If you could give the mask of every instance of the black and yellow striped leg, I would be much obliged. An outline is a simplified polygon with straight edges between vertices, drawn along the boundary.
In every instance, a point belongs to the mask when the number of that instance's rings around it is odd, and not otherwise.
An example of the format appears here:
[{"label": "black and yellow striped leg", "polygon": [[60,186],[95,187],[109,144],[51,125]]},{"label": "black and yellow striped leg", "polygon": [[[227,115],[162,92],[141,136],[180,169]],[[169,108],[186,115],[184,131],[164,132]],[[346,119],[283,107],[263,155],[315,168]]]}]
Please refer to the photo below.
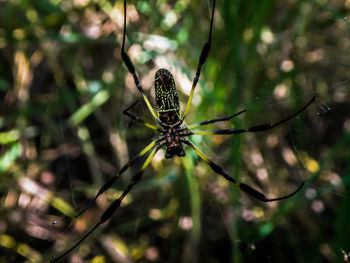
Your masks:
[{"label": "black and yellow striped leg", "polygon": [[67,255],[77,247],[90,235],[102,224],[108,220],[120,206],[121,203],[124,198],[130,191],[133,187],[141,178],[145,170],[150,163],[156,153],[165,143],[166,142],[161,142],[155,147],[154,147],[152,151],[145,161],[141,168],[139,172],[134,175],[129,183],[126,187],[123,192],[119,197],[118,199],[114,200],[101,216],[99,220],[95,226],[77,242],[77,243],[64,253],[55,259],[50,262],[52,263],[57,262]]},{"label": "black and yellow striped leg", "polygon": [[161,122],[160,121],[150,103],[146,95],[145,94],[141,84],[138,78],[136,73],[135,68],[130,58],[126,52],[125,51],[125,47],[126,27],[126,0],[124,0],[124,21],[123,36],[121,54],[123,60],[130,73],[132,74],[134,81],[146,104],[153,117],[159,122]]},{"label": "black and yellow striped leg", "polygon": [[189,110],[194,93],[195,88],[199,79],[201,71],[201,69],[207,58],[210,50],[211,45],[211,41],[213,24],[215,10],[216,0],[213,0],[213,3],[211,17],[209,34],[207,42],[204,45],[201,52],[197,68],[195,77],[194,78],[190,94],[185,111],[183,115],[182,120],[184,120]]},{"label": "black and yellow striped leg", "polygon": [[107,181],[104,184],[98,191],[98,192],[95,197],[91,200],[90,201],[85,208],[78,213],[75,217],[78,217],[83,214],[86,210],[90,208],[91,206],[101,194],[102,194],[113,185],[118,178],[132,165],[140,158],[153,148],[154,148],[157,143],[157,140],[154,140],[148,145],[136,156],[132,159],[127,162],[120,170],[118,173],[117,173]]},{"label": "black and yellow striped leg", "polygon": [[135,106],[139,101],[138,99],[136,102],[135,102],[129,107],[127,109],[123,110],[123,114],[138,122],[151,129],[157,131],[161,132],[162,130],[151,124],[146,122],[142,119],[137,116],[135,116],[128,111]]},{"label": "black and yellow striped leg", "polygon": [[254,126],[249,128],[241,129],[223,129],[208,131],[190,131],[183,133],[188,136],[191,135],[208,135],[225,134],[223,135],[232,134],[238,134],[248,132],[256,132],[265,131],[273,128],[293,118],[299,114],[307,108],[315,99],[315,97],[313,97],[305,106],[298,111],[292,115],[286,118],[275,123],[263,124]]},{"label": "black and yellow striped leg", "polygon": [[207,120],[197,123],[182,127],[179,130],[193,129],[198,127],[218,122],[224,121],[228,121],[234,117],[235,117],[247,111],[245,110],[243,110],[239,112],[227,117],[223,117],[217,118],[211,120]]},{"label": "black and yellow striped leg", "polygon": [[302,182],[300,186],[293,192],[290,194],[286,196],[281,197],[272,199],[268,198],[262,193],[248,185],[243,183],[240,183],[237,181],[231,176],[226,172],[223,170],[224,169],[207,158],[207,156],[203,153],[189,140],[185,138],[180,138],[182,139],[181,141],[190,146],[196,153],[198,155],[209,165],[214,172],[224,177],[224,178],[237,186],[243,191],[247,194],[260,201],[265,202],[279,201],[280,200],[286,199],[294,195],[299,191],[300,191],[304,184],[304,182]]}]

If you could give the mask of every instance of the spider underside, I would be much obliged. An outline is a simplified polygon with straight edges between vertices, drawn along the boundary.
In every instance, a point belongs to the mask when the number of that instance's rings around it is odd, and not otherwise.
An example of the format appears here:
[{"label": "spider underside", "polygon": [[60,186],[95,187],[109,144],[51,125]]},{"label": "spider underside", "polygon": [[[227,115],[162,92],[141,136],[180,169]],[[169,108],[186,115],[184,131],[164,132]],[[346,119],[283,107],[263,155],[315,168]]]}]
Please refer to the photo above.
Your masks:
[{"label": "spider underside", "polygon": [[244,110],[227,117],[223,117],[183,126],[185,117],[187,115],[193,97],[194,91],[200,76],[201,69],[207,58],[210,50],[214,15],[216,0],[213,0],[208,40],[204,45],[201,52],[198,65],[185,111],[181,115],[179,100],[174,79],[170,71],[163,68],[158,70],[155,75],[155,84],[156,104],[154,110],[146,95],[136,73],[135,68],[129,56],[125,51],[126,25],[126,0],[124,0],[124,21],[123,38],[121,52],[122,59],[130,73],[133,77],[135,84],[143,98],[150,112],[160,127],[158,127],[146,122],[137,116],[132,115],[129,110],[136,105],[137,101],[128,108],[123,111],[124,114],[136,121],[151,129],[160,133],[161,135],[150,143],[132,159],[131,159],[113,176],[101,187],[96,195],[81,212],[76,215],[76,217],[81,215],[95,202],[97,198],[113,185],[118,178],[131,166],[138,160],[150,152],[139,171],[134,175],[120,196],[110,204],[110,206],[104,211],[96,225],[87,233],[73,246],[51,262],[57,262],[68,254],[79,245],[103,223],[109,219],[120,206],[121,202],[134,186],[142,177],[143,173],[159,149],[165,147],[165,158],[171,158],[175,156],[184,157],[185,153],[183,146],[184,144],[192,148],[199,157],[207,163],[214,172],[222,176],[235,185],[241,190],[252,197],[263,202],[270,202],[286,199],[296,194],[303,187],[304,183],[303,181],[295,191],[285,196],[276,198],[269,198],[259,191],[248,185],[239,182],[230,175],[221,167],[212,161],[195,145],[190,141],[189,136],[194,135],[214,135],[221,134],[225,135],[252,132],[258,132],[268,130],[295,117],[307,108],[315,99],[314,96],[305,106],[290,116],[278,122],[258,125],[249,128],[239,129],[223,129],[207,131],[192,131],[198,127],[203,126],[218,122],[228,121],[234,117],[245,112]]}]

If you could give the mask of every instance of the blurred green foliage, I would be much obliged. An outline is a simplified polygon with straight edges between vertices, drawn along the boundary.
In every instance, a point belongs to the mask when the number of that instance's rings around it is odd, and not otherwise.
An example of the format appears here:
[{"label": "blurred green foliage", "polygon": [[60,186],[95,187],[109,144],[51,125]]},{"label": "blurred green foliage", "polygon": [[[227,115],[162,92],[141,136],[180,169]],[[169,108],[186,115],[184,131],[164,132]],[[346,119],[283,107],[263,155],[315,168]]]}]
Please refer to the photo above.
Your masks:
[{"label": "blurred green foliage", "polygon": [[[143,179],[126,199],[122,208],[106,223],[62,262],[165,262],[343,262],[343,251],[350,251],[349,241],[350,231],[350,93],[350,4],[350,0],[276,1],[218,0],[215,15],[212,49],[203,70],[187,120],[191,123],[235,113],[245,108],[247,112],[228,123],[213,125],[213,128],[244,127],[276,121],[290,115],[316,95],[317,101],[299,116],[278,128],[262,133],[233,136],[193,136],[192,140],[200,149],[237,179],[260,189],[269,196],[280,196],[290,192],[303,180],[307,184],[298,195],[282,202],[267,204],[258,203],[218,176],[188,148],[186,157],[164,161],[162,152],[154,158]],[[123,16],[122,1],[58,0],[42,1],[11,0],[0,2],[0,203],[0,262],[46,262],[68,248],[96,223],[102,212],[120,193],[140,164],[131,169],[80,218],[74,220],[74,214],[84,207],[106,180],[156,136],[153,132],[123,116],[122,111],[141,97],[121,60],[120,54]],[[169,67],[176,79],[184,110],[201,49],[208,36],[211,1],[169,0],[128,0],[127,50],[134,62],[145,91],[154,103],[153,76],[158,67]],[[132,112],[153,124],[151,116],[142,101]]]}]

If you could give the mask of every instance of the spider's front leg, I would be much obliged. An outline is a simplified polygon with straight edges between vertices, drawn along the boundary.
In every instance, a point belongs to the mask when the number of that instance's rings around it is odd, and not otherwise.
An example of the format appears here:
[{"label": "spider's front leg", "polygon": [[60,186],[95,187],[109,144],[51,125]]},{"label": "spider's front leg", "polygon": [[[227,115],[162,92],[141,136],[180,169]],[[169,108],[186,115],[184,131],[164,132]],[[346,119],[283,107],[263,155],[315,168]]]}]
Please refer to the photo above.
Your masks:
[{"label": "spider's front leg", "polygon": [[142,177],[143,173],[155,155],[158,150],[164,145],[165,145],[165,141],[162,141],[158,142],[157,140],[157,145],[152,147],[154,148],[153,149],[143,164],[139,172],[136,173],[132,178],[120,196],[110,204],[110,205],[101,216],[99,220],[93,228],[86,234],[75,244],[69,249],[61,255],[55,259],[50,262],[53,263],[57,262],[67,255],[77,247],[89,236],[102,224],[112,217],[111,216],[116,212],[116,210],[119,208],[122,201],[125,197],[131,190],[140,180]]},{"label": "spider's front leg", "polygon": [[157,144],[157,140],[154,140],[148,145],[132,159],[127,162],[117,173],[104,183],[95,196],[88,204],[85,208],[78,213],[75,217],[78,217],[91,207],[91,205],[95,202],[98,197],[111,187],[120,176],[131,166],[138,160],[143,156]]},{"label": "spider's front leg", "polygon": [[212,161],[194,145],[191,141],[186,138],[181,138],[181,141],[186,144],[190,146],[195,152],[198,156],[202,158],[211,168],[214,172],[222,176],[227,180],[239,187],[242,191],[256,199],[263,202],[268,202],[277,201],[281,200],[286,199],[294,195],[298,192],[300,191],[304,184],[304,182],[301,183],[301,184],[295,191],[288,195],[282,197],[274,198],[268,198],[262,193],[250,186],[246,184],[238,182],[218,165]]}]

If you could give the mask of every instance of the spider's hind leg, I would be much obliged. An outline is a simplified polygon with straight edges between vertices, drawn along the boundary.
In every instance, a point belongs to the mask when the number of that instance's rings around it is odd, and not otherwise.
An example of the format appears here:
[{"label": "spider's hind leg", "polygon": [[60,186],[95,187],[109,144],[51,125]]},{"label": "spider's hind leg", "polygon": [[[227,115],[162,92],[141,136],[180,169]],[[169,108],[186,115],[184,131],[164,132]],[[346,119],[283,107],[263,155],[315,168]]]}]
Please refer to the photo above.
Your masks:
[{"label": "spider's hind leg", "polygon": [[122,58],[128,70],[132,75],[134,80],[134,82],[137,88],[141,94],[150,112],[154,118],[156,120],[160,123],[161,122],[157,116],[148,99],[137,76],[135,68],[129,56],[125,51],[125,47],[126,29],[126,0],[124,0],[124,17],[123,38],[122,43],[121,54]]},{"label": "spider's hind leg", "polygon": [[178,130],[183,130],[192,129],[196,128],[200,126],[203,126],[211,124],[218,122],[228,121],[237,116],[247,111],[245,110],[243,110],[239,112],[229,116],[225,117],[221,117],[213,119],[207,120],[200,122],[196,123],[186,126],[180,127],[182,128]]},{"label": "spider's hind leg", "polygon": [[[273,128],[285,122],[286,122],[295,117],[308,108],[315,99],[317,97],[313,97],[305,106],[293,114],[288,117],[277,122],[271,123],[267,123],[253,126],[253,127],[237,129],[225,129],[206,131],[191,131],[185,132],[186,137],[187,136],[192,135],[214,135],[221,134],[226,135],[233,134],[237,134],[249,132],[260,132],[268,130]],[[193,126],[197,127],[201,125],[194,124]],[[193,128],[190,126],[186,127],[189,128]]]},{"label": "spider's hind leg", "polygon": [[206,61],[210,51],[211,44],[212,32],[214,17],[215,10],[216,0],[213,0],[213,4],[212,8],[210,24],[209,34],[207,42],[204,45],[201,52],[197,67],[196,74],[193,80],[192,86],[186,108],[182,117],[183,121],[189,110],[194,93],[194,91],[198,82],[200,75],[202,66],[203,66]]},{"label": "spider's hind leg", "polygon": [[128,111],[131,109],[140,101],[138,100],[137,100],[130,106],[127,109],[123,110],[123,114],[138,122],[151,129],[154,130],[160,131],[157,127],[149,123],[148,123],[139,117],[132,114]]}]

